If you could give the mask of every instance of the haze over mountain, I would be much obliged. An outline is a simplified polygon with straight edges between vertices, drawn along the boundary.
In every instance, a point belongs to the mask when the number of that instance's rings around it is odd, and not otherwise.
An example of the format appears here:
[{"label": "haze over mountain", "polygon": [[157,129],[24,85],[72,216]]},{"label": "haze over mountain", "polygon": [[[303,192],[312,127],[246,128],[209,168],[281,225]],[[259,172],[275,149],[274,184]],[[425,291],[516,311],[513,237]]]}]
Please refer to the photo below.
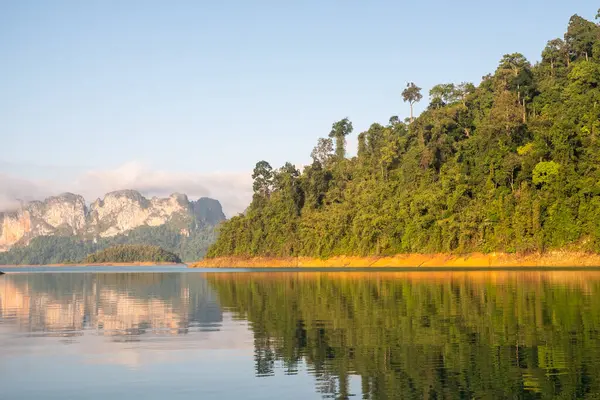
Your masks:
[{"label": "haze over mountain", "polygon": [[[201,173],[197,172],[177,173],[152,169],[140,162],[130,162],[113,169],[103,170],[91,170],[77,175],[69,170],[48,168],[53,176],[43,179],[20,177],[3,173],[3,169],[15,168],[7,163],[0,162],[0,211],[8,211],[15,210],[24,202],[40,200],[66,192],[76,193],[91,201],[113,191],[128,189],[136,190],[146,196],[160,196],[164,197],[176,192],[185,193],[192,198],[209,197],[219,199],[226,215],[231,216],[241,212],[249,204],[252,194],[252,185],[251,172],[221,172]],[[30,167],[23,170],[33,169],[37,171],[38,168]]]},{"label": "haze over mountain", "polygon": [[0,213],[0,252],[12,250],[0,255],[0,263],[33,263],[37,264],[79,261],[90,253],[118,244],[139,244],[160,246],[187,260],[201,258],[215,238],[215,226],[225,219],[219,200],[204,197],[191,202],[186,195],[175,193],[167,198],[146,198],[135,190],[122,190],[110,193],[88,205],[83,197],[77,194],[67,193],[28,203],[16,211]]}]

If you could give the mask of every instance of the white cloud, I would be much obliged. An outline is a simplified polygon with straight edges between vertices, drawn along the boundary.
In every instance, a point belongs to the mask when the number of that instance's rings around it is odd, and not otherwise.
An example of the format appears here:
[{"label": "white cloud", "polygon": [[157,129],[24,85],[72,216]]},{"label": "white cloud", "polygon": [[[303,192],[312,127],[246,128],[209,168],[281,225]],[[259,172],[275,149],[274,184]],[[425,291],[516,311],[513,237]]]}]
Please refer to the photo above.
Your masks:
[{"label": "white cloud", "polygon": [[0,173],[0,210],[11,210],[19,207],[20,203],[35,200],[48,195],[49,191],[48,182],[40,180],[41,181],[33,181]]},{"label": "white cloud", "polygon": [[176,192],[187,194],[191,201],[201,197],[209,197],[219,200],[223,206],[225,214],[229,217],[243,211],[250,202],[252,195],[252,181],[250,172],[216,172],[206,173],[170,172],[152,169],[138,162],[129,162],[114,169],[104,170],[90,170],[83,173],[70,180],[62,181],[45,181],[21,178],[0,173],[0,210],[13,209],[19,205],[19,199],[26,201],[35,200],[42,200],[46,197],[59,194],[66,191],[82,195],[89,202],[102,197],[107,193],[116,190],[129,189],[137,190],[146,196],[159,196],[164,197]]}]

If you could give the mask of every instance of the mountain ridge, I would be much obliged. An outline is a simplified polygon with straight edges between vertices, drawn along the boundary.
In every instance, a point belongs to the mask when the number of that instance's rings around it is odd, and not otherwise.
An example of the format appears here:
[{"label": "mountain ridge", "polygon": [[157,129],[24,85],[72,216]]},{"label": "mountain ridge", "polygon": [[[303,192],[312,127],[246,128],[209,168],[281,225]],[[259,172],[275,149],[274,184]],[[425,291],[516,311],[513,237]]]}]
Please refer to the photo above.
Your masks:
[{"label": "mountain ridge", "polygon": [[[18,244],[27,245],[32,238],[40,236],[78,236],[92,240],[99,237],[110,237],[125,233],[141,226],[159,226],[170,222],[186,230],[188,223],[195,222],[212,226],[225,219],[220,203],[214,199],[203,197],[195,201],[190,201],[186,194],[174,193],[165,198],[153,197],[149,199],[137,191],[129,189],[108,192],[104,197],[87,204],[83,196],[69,192],[65,192],[55,196],[48,197],[42,201],[37,200],[29,202],[20,209],[0,213],[0,251],[5,251]],[[204,212],[205,203],[210,203],[211,213]]]},{"label": "mountain ridge", "polygon": [[[88,204],[82,195],[67,192],[48,197],[42,201],[38,200],[29,202],[16,210],[0,212],[0,252],[6,252],[12,249],[26,249],[33,242],[44,248],[52,243],[66,246],[70,243],[85,242],[108,244],[126,242],[127,235],[135,237],[136,243],[144,244],[144,237],[151,238],[157,245],[169,238],[165,246],[174,251],[184,238],[192,239],[199,235],[202,237],[200,247],[205,247],[214,237],[214,227],[226,219],[219,201],[208,197],[190,200],[186,194],[174,193],[164,198],[157,197],[147,198],[137,191],[129,189],[110,192]],[[55,261],[60,262],[65,260],[52,258]],[[53,236],[57,240],[50,240]]]}]

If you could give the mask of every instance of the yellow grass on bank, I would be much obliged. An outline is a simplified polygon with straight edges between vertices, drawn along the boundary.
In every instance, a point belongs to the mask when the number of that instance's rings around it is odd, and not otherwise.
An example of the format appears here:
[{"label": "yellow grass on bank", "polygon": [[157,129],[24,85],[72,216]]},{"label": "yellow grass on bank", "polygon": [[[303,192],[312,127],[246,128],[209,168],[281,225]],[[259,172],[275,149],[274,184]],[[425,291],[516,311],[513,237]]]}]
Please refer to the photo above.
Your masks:
[{"label": "yellow grass on bank", "polygon": [[342,256],[323,259],[304,257],[277,258],[259,257],[254,258],[226,257],[206,259],[187,265],[192,268],[210,267],[215,268],[290,267],[600,267],[600,254],[595,254],[579,252],[562,252],[558,251],[539,254],[531,254],[525,255],[501,253],[473,253],[466,255],[434,254],[404,254],[387,257],[368,257]]}]

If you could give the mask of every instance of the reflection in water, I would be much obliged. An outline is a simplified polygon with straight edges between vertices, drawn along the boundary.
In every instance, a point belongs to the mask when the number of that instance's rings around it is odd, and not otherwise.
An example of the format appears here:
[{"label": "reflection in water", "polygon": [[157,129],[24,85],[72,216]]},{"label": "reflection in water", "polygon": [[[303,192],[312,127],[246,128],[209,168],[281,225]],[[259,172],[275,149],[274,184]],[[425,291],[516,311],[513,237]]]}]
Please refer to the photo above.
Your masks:
[{"label": "reflection in water", "polygon": [[[227,273],[206,275],[223,306],[242,319],[248,319],[254,334],[256,375],[272,376],[279,365],[291,374],[305,360],[316,379],[317,390],[325,397],[345,398],[355,395],[372,398],[596,398],[600,392],[600,275],[596,272],[530,272],[352,273]],[[359,390],[353,391],[350,382],[360,378]]]},{"label": "reflection in water", "polygon": [[125,274],[17,274],[3,277],[0,283],[0,317],[3,323],[15,327],[19,331],[33,335],[52,336],[80,336],[87,331],[121,340],[125,337],[138,337],[150,333],[157,335],[178,335],[188,333],[188,329],[214,329],[220,327],[222,316],[214,294],[208,287],[205,279],[197,274]]},{"label": "reflection in water", "polygon": [[[90,273],[12,274],[0,277],[0,385],[9,398],[107,398],[119,393],[135,398],[303,398],[415,398],[596,398],[600,391],[600,272],[545,272],[306,272],[166,273]],[[73,392],[74,374],[79,387],[92,389]],[[57,362],[62,374],[52,373]],[[115,365],[126,365],[128,369],[114,369]]]}]

